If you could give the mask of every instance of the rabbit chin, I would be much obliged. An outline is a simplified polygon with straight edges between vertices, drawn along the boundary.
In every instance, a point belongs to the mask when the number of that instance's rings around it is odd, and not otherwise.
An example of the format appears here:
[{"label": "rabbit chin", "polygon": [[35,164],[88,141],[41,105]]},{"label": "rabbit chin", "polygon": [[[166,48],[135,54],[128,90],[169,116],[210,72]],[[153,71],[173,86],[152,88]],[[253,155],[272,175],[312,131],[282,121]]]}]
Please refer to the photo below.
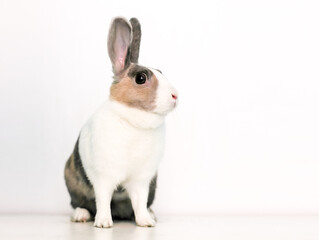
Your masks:
[{"label": "rabbit chin", "polygon": [[162,102],[158,105],[156,105],[155,110],[154,108],[153,113],[158,114],[164,116],[165,116],[175,109],[177,105],[177,103],[176,102],[168,101],[166,102]]}]

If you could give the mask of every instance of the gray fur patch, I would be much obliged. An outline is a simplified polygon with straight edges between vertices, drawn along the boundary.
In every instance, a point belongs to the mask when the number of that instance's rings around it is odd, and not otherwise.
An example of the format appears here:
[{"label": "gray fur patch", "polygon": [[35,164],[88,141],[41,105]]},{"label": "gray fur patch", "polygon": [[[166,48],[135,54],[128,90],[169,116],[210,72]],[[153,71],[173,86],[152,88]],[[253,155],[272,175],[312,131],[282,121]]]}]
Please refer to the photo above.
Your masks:
[{"label": "gray fur patch", "polygon": [[153,77],[153,72],[149,69],[145,67],[135,64],[136,65],[132,65],[132,68],[131,66],[128,72],[128,76],[131,78],[134,78],[137,74],[138,73],[142,73],[142,72],[146,74],[148,79],[151,79],[152,75]]},{"label": "gray fur patch", "polygon": [[139,53],[141,37],[141,26],[137,18],[131,18],[130,21],[132,28],[133,36],[131,46],[131,54],[130,59],[132,63],[138,63]]},{"label": "gray fur patch", "polygon": [[124,200],[128,198],[129,198],[128,194],[126,190],[120,191],[116,190],[118,191],[114,191],[112,198],[113,201],[119,201]]}]

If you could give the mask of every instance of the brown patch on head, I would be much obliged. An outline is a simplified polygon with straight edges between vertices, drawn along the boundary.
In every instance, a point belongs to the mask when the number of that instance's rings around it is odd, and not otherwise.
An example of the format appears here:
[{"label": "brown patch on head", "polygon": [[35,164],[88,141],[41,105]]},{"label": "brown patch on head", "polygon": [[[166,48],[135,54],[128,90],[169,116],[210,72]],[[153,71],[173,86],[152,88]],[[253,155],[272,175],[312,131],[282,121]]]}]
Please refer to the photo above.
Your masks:
[{"label": "brown patch on head", "polygon": [[[110,98],[117,101],[125,104],[128,106],[140,109],[147,111],[151,111],[156,107],[155,103],[156,95],[158,84],[158,80],[151,70],[145,67],[135,64],[131,64],[129,68],[123,73],[119,76],[116,76],[110,90]],[[147,78],[146,82],[143,84],[137,84],[135,81],[136,75],[141,73],[145,74]]]}]

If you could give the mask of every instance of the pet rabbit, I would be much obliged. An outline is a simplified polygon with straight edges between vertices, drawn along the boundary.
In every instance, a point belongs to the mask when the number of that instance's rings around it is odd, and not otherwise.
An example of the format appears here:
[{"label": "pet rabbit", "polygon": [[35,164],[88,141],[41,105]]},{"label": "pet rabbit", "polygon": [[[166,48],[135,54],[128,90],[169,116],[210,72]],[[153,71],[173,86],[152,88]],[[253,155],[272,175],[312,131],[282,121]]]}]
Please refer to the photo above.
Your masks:
[{"label": "pet rabbit", "polygon": [[113,225],[112,217],[119,219],[131,219],[135,217],[136,224],[140,226],[149,227],[155,226],[156,221],[154,216],[149,208],[154,200],[158,166],[163,153],[164,144],[165,116],[176,107],[178,95],[176,91],[169,83],[159,70],[142,66],[138,62],[141,34],[141,28],[138,20],[134,18],[128,20],[118,17],[113,20],[110,27],[108,38],[108,52],[113,68],[114,78],[110,90],[110,97],[93,115],[83,126],[73,152],[65,165],[65,180],[71,199],[71,204],[74,209],[72,220],[77,222],[95,220],[94,226],[98,227],[107,228]]}]

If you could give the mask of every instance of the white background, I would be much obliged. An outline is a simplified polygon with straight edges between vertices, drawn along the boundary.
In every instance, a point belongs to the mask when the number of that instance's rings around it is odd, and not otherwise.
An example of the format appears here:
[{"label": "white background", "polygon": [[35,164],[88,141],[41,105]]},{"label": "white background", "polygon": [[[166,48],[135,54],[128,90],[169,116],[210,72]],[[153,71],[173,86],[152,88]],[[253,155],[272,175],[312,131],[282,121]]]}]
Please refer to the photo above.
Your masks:
[{"label": "white background", "polygon": [[63,170],[65,162],[71,153],[81,127],[98,106],[107,98],[112,75],[106,47],[107,32],[112,16],[139,17],[143,34],[139,63],[160,69],[179,91],[180,103],[178,109],[167,118],[167,144],[166,153],[160,168],[158,192],[154,208],[159,213],[240,214],[319,213],[319,115],[318,111],[319,95],[319,5],[317,1],[288,1],[281,0],[259,1],[152,1],[80,1],[76,0],[36,1],[10,1],[0,0],[0,212],[25,212],[70,213],[69,198],[63,179]]}]

